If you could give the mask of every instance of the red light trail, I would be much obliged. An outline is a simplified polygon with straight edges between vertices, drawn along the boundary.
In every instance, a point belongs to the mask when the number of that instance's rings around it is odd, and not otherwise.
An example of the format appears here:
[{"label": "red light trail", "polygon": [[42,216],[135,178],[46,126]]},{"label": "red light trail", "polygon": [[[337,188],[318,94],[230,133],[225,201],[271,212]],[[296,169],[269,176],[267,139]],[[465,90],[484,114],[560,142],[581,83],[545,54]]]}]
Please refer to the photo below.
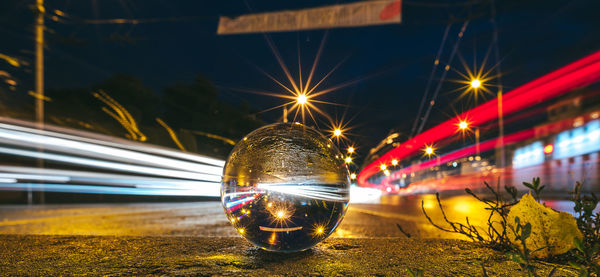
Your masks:
[{"label": "red light trail", "polygon": [[[590,55],[552,72],[519,87],[503,95],[503,112],[505,116],[531,106],[545,101],[566,93],[574,89],[594,83],[600,79],[600,50]],[[460,119],[468,118],[471,126],[477,126],[489,122],[498,118],[497,99],[493,99],[483,104],[444,122],[418,135],[386,153],[363,169],[359,174],[357,180],[360,186],[378,186],[369,182],[369,178],[378,172],[381,164],[389,164],[393,159],[400,160],[408,157],[429,144],[436,142],[456,134],[456,127]]]}]

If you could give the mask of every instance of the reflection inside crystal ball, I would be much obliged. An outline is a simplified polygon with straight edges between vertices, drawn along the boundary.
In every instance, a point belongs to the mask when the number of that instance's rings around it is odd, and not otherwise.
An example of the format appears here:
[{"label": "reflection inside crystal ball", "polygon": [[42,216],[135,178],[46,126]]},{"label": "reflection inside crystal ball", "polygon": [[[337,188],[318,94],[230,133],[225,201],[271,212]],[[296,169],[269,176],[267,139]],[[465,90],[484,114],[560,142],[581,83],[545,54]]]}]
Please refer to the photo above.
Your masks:
[{"label": "reflection inside crystal ball", "polygon": [[341,221],[347,208],[349,197],[349,174],[343,156],[333,142],[314,129],[298,123],[276,123],[257,129],[245,137],[235,146],[225,165],[221,190],[222,202],[228,218],[239,233],[254,245],[270,251],[292,252],[308,249],[328,237],[335,229]]}]

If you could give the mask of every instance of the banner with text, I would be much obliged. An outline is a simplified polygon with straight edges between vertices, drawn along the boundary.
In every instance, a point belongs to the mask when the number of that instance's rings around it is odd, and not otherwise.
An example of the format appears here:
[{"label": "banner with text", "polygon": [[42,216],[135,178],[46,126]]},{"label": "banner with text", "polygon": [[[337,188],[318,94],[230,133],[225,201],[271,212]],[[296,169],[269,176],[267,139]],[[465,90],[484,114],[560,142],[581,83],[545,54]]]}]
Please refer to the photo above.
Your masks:
[{"label": "banner with text", "polygon": [[234,34],[264,32],[277,32],[341,27],[350,27],[399,23],[401,22],[401,0],[375,0],[371,1],[366,1],[299,10],[274,12],[244,15],[234,18],[224,17],[220,17],[217,34]]}]

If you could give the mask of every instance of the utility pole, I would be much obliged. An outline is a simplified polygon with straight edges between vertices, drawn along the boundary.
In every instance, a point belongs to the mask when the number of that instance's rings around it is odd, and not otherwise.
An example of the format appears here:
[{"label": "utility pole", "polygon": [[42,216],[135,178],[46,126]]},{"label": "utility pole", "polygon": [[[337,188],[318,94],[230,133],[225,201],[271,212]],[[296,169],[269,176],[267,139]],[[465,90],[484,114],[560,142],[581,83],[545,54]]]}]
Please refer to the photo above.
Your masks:
[{"label": "utility pole", "polygon": [[502,74],[501,70],[499,53],[498,36],[498,31],[496,19],[496,13],[495,0],[492,0],[490,4],[491,4],[491,22],[493,26],[493,32],[494,54],[496,62],[496,70],[498,84],[497,99],[499,134],[498,136],[500,155],[499,165],[502,169],[498,182],[497,187],[497,191],[500,191],[500,183],[504,183],[504,175],[506,164],[506,158],[504,140],[503,100]]},{"label": "utility pole", "polygon": [[[35,9],[36,13],[35,36],[36,51],[35,64],[35,92],[36,96],[35,98],[36,120],[40,130],[44,129],[44,55],[44,30],[45,28],[44,23],[45,9],[43,0],[36,0],[36,5]],[[28,192],[28,204],[33,204],[33,194],[30,188]],[[43,204],[45,200],[43,191],[39,191],[39,202]],[[39,168],[43,167],[43,159],[38,159],[37,163]],[[38,149],[39,151],[43,151],[43,149]]]},{"label": "utility pole", "polygon": [[476,153],[478,157],[480,154],[480,130],[478,126],[475,130],[476,147]]},{"label": "utility pole", "polygon": [[44,30],[44,21],[45,9],[43,5],[43,0],[36,0],[36,12],[37,12],[35,29],[36,37],[35,41],[36,45],[35,77],[35,81],[36,105],[35,104],[36,111],[36,119],[38,123],[39,128],[43,130],[44,116],[44,104],[43,100],[44,90]]}]

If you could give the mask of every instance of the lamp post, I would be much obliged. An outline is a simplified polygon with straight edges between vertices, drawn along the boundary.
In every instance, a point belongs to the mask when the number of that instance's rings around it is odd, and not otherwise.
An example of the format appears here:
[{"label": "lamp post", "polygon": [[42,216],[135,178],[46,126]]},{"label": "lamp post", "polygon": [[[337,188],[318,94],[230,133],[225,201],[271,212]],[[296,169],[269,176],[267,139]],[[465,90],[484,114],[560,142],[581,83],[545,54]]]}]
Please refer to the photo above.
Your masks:
[{"label": "lamp post", "polygon": [[[36,5],[35,36],[35,105],[37,126],[39,130],[44,129],[44,54],[44,23],[45,9],[43,0],[36,0]],[[30,187],[27,193],[27,201],[29,205],[33,204],[33,193]],[[39,203],[45,203],[44,195],[44,191],[39,191]],[[44,166],[42,159],[38,159],[37,162],[38,167],[41,168]],[[40,147],[37,151],[44,151]]]}]

